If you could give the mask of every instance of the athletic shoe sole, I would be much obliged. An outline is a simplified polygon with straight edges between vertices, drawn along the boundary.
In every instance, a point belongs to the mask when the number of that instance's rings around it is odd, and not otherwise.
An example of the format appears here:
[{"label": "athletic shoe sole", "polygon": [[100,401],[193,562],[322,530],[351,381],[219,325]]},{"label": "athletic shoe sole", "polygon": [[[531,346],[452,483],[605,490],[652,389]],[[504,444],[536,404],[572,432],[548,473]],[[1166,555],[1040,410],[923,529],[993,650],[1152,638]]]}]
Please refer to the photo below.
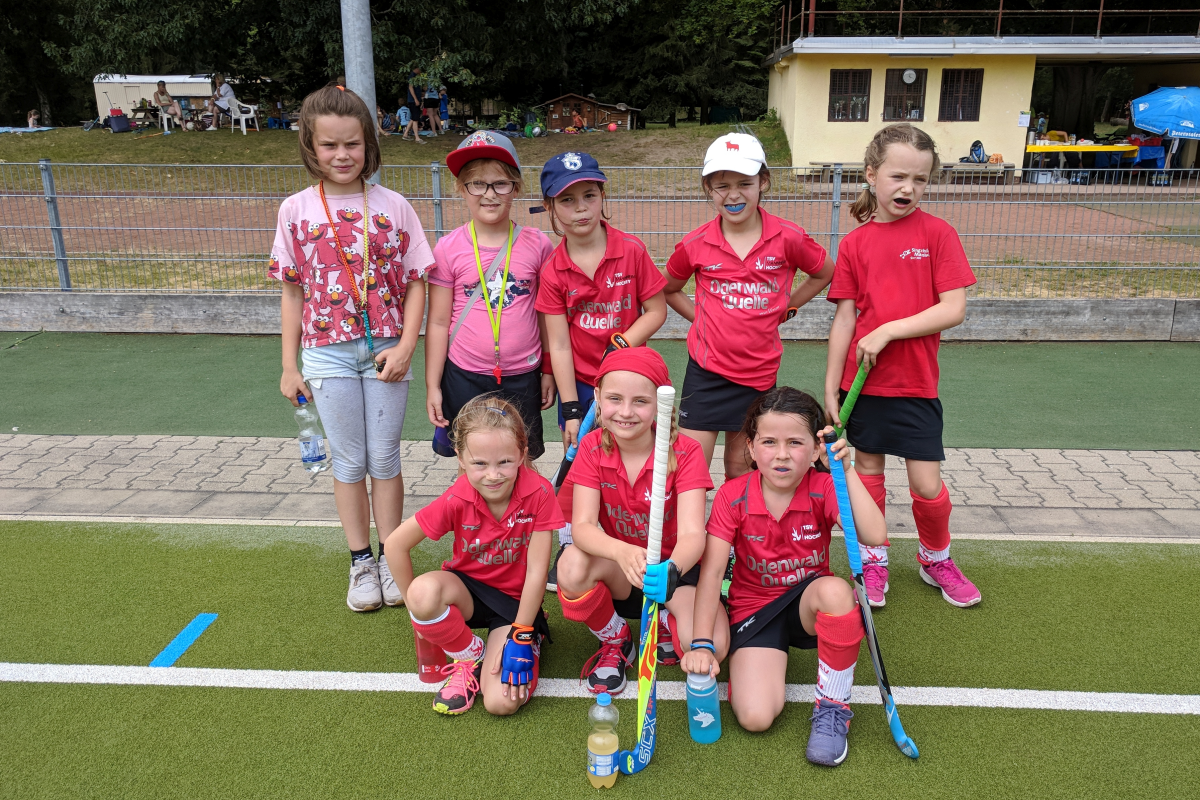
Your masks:
[{"label": "athletic shoe sole", "polygon": [[977,597],[970,601],[965,603],[959,602],[951,598],[936,580],[926,572],[925,568],[922,566],[919,571],[920,576],[924,582],[941,590],[942,597],[945,601],[954,606],[961,608],[968,608],[981,602],[981,597]]},{"label": "athletic shoe sole", "polygon": [[350,610],[357,612],[362,612],[373,611],[381,608],[383,604],[382,601],[378,604],[360,607],[356,607],[347,600],[347,605]]},{"label": "athletic shoe sole", "polygon": [[886,581],[883,590],[884,597],[877,602],[873,600],[868,596],[868,603],[871,608],[880,608],[886,606],[886,594],[890,587]]},{"label": "athletic shoe sole", "polygon": [[848,742],[840,756],[831,762],[816,760],[810,757],[806,758],[810,763],[830,767],[836,767],[843,763],[848,754]]},{"label": "athletic shoe sole", "polygon": [[402,607],[406,604],[401,596],[398,602],[390,603],[385,601],[384,605],[388,607]]},{"label": "athletic shoe sole", "polygon": [[588,689],[591,693],[596,694],[607,693],[613,695],[617,695],[624,691],[628,683],[627,677],[622,674],[622,679],[619,685],[614,688],[610,688],[603,685],[595,686],[588,684]]}]

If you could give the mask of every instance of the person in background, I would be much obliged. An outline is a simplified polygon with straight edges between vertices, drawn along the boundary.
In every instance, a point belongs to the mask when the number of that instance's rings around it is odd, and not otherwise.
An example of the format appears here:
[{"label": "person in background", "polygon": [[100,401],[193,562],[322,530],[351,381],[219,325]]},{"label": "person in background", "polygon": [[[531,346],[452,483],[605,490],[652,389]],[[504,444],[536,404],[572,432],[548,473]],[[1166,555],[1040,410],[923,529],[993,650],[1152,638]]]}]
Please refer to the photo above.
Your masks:
[{"label": "person in background", "polygon": [[449,100],[446,86],[442,84],[439,88],[439,114],[442,134],[449,132],[449,115],[448,106]]},{"label": "person in background", "polygon": [[396,128],[396,119],[391,115],[384,112],[381,107],[376,105],[377,136],[385,136],[394,132]]},{"label": "person in background", "polygon": [[40,111],[33,109],[27,113],[27,127],[32,129],[40,127]]},{"label": "person in background", "polygon": [[424,145],[424,142],[420,139],[417,123],[411,112],[411,106],[406,102],[407,98],[401,98],[399,108],[397,113],[398,121],[398,127],[401,133],[401,139],[408,140],[410,130],[412,134],[412,140]]},{"label": "person in background", "polygon": [[441,127],[441,119],[439,114],[440,104],[441,106],[439,92],[431,78],[427,83],[423,100],[423,104],[432,134],[436,136],[442,132]]},{"label": "person in background", "polygon": [[231,116],[231,103],[235,101],[234,91],[225,81],[222,74],[218,73],[213,76],[216,89],[207,104],[207,112],[212,115],[212,126],[207,130],[218,130],[220,121],[220,112]]},{"label": "person in background", "polygon": [[183,126],[183,117],[182,110],[178,101],[173,98],[166,89],[165,81],[158,81],[156,90],[152,96],[152,103],[170,116],[174,118],[181,127]]}]

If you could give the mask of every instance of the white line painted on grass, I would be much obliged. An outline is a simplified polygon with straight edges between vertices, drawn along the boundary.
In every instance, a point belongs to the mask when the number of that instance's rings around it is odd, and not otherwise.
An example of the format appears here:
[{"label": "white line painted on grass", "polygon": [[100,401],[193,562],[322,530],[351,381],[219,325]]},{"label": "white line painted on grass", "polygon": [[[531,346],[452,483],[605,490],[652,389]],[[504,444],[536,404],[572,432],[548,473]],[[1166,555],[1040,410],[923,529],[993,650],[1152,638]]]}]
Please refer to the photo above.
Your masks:
[{"label": "white line painted on grass", "polygon": [[[432,693],[435,685],[420,682],[416,673],[388,673],[221,669],[202,668],[0,663],[0,682],[91,684],[292,690],[365,691]],[[899,706],[941,706],[1046,710],[1200,715],[1200,695],[1172,695],[943,687],[894,687],[894,696]],[[537,696],[564,698],[587,698],[592,696],[576,679],[544,678],[538,683]],[[665,700],[685,700],[683,681],[658,681],[658,698]],[[786,695],[787,702],[812,703],[813,685],[787,684]],[[854,686],[852,703],[880,705],[879,692],[874,686]],[[636,699],[636,683],[630,682],[618,699]],[[727,699],[727,683],[720,684],[720,699]]]},{"label": "white line painted on grass", "polygon": [[[13,514],[0,514],[0,521],[74,522],[83,523],[124,524],[216,525],[223,526],[303,527],[341,528],[340,521],[332,520],[218,518],[82,515],[60,515],[23,513]],[[1140,544],[1200,544],[1200,536],[1129,536],[1073,535],[1034,533],[997,533],[953,533],[954,539],[987,541]],[[891,539],[918,539],[917,533],[888,533]],[[840,532],[833,532],[834,538],[841,538]]]}]

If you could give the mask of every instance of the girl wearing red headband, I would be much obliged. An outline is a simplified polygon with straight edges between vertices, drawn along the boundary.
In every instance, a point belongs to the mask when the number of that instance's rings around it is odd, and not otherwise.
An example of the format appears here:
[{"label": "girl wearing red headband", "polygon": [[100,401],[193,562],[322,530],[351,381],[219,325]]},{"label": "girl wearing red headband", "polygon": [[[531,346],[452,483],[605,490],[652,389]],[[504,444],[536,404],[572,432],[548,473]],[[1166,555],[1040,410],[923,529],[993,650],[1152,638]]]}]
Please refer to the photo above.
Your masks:
[{"label": "girl wearing red headband", "polygon": [[[585,623],[602,645],[583,668],[591,692],[619,693],[626,685],[625,668],[631,664],[636,645],[627,619],[640,617],[644,594],[666,605],[660,617],[659,661],[677,664],[679,644],[691,641],[695,587],[699,577],[698,563],[705,547],[705,492],[714,487],[699,443],[672,430],[660,564],[647,567],[645,554],[652,481],[657,387],[671,384],[663,357],[647,346],[613,351],[602,362],[597,377],[598,429],[584,437],[570,474],[573,482],[572,543],[558,560],[558,594],[566,619]],[[718,622],[712,644],[718,658],[723,658],[728,645],[728,628]]]}]

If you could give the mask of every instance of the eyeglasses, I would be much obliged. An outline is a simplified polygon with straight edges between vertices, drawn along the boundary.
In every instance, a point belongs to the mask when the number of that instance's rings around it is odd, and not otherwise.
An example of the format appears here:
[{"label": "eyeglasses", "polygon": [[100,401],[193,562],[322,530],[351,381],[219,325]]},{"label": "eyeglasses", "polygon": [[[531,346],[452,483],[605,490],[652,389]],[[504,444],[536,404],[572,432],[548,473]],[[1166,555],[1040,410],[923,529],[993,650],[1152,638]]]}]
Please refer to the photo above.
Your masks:
[{"label": "eyeglasses", "polygon": [[497,182],[472,181],[466,182],[464,186],[467,192],[474,196],[481,196],[485,194],[490,187],[497,195],[507,195],[512,193],[515,188],[515,182],[508,180],[495,181]]}]

